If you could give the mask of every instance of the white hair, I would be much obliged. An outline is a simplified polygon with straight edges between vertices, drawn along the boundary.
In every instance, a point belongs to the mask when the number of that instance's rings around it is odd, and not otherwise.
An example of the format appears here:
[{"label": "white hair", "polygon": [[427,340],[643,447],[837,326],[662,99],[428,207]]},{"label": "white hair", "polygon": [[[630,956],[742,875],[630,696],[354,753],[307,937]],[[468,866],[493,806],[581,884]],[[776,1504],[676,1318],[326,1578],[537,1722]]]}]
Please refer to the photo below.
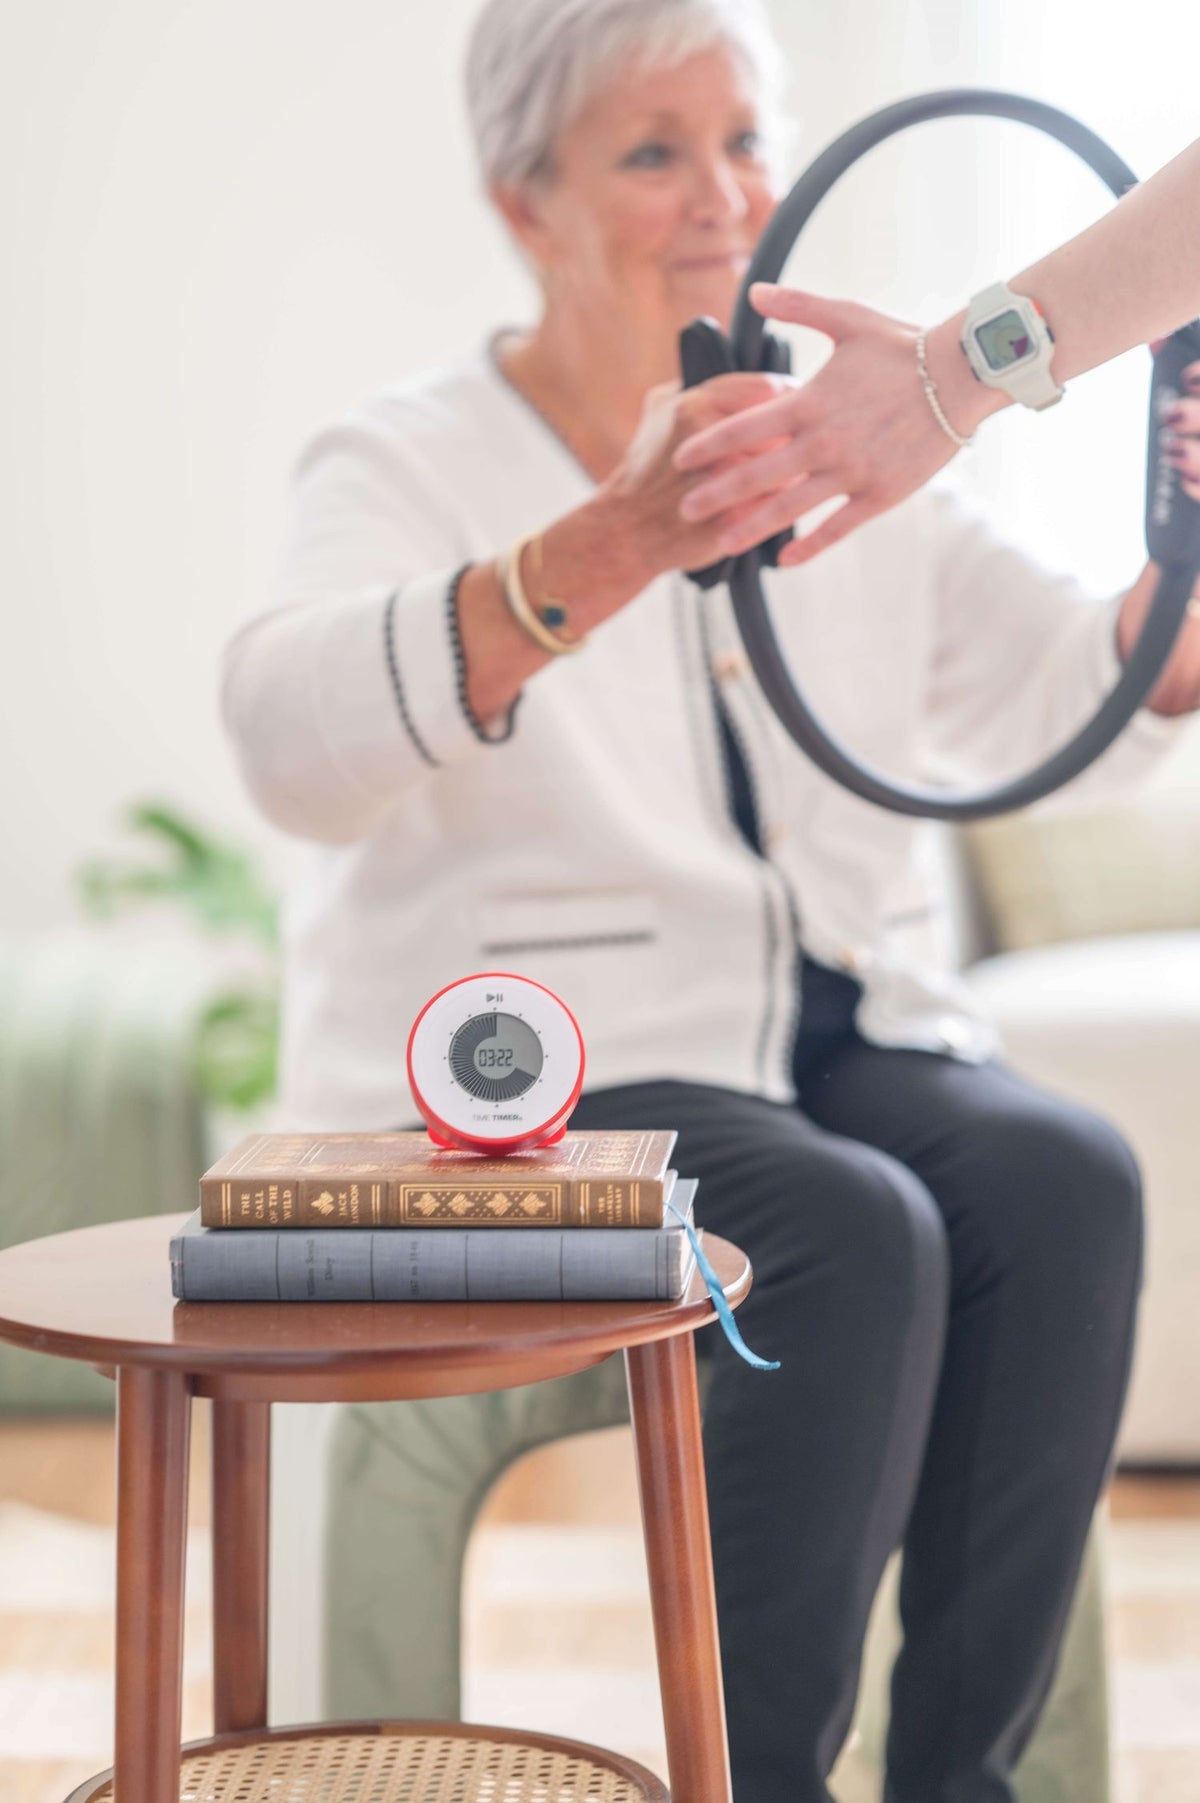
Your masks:
[{"label": "white hair", "polygon": [[743,59],[756,84],[768,153],[779,149],[786,129],[780,104],[784,72],[783,60],[761,0],[487,0],[473,28],[467,52],[466,79],[468,112],[484,184],[516,185],[549,170],[560,134],[584,104],[622,64],[672,66],[717,44],[726,44]]}]

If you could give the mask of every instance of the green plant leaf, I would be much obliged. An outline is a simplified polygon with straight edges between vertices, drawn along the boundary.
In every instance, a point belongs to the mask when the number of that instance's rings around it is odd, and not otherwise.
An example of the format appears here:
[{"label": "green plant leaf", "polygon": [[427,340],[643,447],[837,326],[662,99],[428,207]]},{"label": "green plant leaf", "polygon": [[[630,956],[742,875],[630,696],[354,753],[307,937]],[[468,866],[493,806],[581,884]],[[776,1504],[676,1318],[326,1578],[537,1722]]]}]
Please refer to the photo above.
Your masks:
[{"label": "green plant leaf", "polygon": [[87,911],[100,918],[110,918],[124,910],[150,903],[174,902],[206,931],[214,934],[241,933],[274,951],[278,942],[278,907],[247,854],[212,837],[163,803],[146,801],[135,806],[128,816],[129,827],[158,849],[160,859],[152,864],[103,859],[90,860],[78,872],[81,899]]},{"label": "green plant leaf", "polygon": [[278,1002],[274,992],[248,989],[226,991],[209,1002],[197,1020],[192,1049],[192,1074],[198,1088],[211,1103],[231,1109],[248,1111],[274,1095],[277,1081]]},{"label": "green plant leaf", "polygon": [[[80,867],[77,878],[82,905],[93,917],[106,919],[150,905],[175,907],[210,935],[247,937],[268,951],[272,964],[278,949],[278,906],[246,852],[220,841],[161,801],[146,800],[130,809],[126,823],[155,854],[152,861],[93,858]],[[250,1110],[272,1097],[277,1083],[278,990],[268,974],[260,985],[222,991],[204,1005],[195,1022],[190,1062],[193,1081],[209,1103],[235,1110]]]}]

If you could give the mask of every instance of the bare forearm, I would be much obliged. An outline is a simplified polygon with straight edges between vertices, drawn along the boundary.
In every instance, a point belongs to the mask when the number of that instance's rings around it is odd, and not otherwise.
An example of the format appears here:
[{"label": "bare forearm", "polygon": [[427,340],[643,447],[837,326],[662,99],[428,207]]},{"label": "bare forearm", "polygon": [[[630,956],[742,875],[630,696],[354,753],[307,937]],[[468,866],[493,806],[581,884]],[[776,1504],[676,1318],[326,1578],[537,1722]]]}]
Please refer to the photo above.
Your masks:
[{"label": "bare forearm", "polygon": [[[570,637],[584,636],[637,595],[655,573],[637,563],[608,501],[600,494],[545,529],[542,548],[542,575],[546,593],[567,604]],[[477,719],[489,721],[508,712],[524,684],[556,656],[540,647],[512,615],[493,562],[474,565],[464,577],[459,592],[459,620],[466,669],[468,702]]]},{"label": "bare forearm", "polygon": [[[1135,346],[1168,334],[1200,312],[1200,145],[1197,141],[1083,232],[1010,279],[1012,289],[1037,301],[1055,334],[1054,376],[1062,384]],[[965,308],[929,333],[929,366],[948,416],[960,431],[971,433],[987,415],[1009,404],[1006,396],[975,381],[959,345]]]},{"label": "bare forearm", "polygon": [[[665,570],[704,568],[726,552],[743,550],[780,529],[790,515],[781,512],[760,530],[753,509],[734,508],[707,523],[682,521],[679,509],[689,478],[674,467],[673,451],[683,437],[718,418],[759,405],[775,393],[774,379],[754,372],[734,372],[684,392],[675,382],[650,389],[638,429],[621,460],[585,503],[543,530],[539,599],[553,598],[567,608],[566,637],[583,637],[607,620]],[[509,711],[524,683],[559,653],[543,650],[512,615],[492,565],[474,566],[463,580],[459,596],[468,701],[478,720],[487,722]],[[737,543],[725,542],[731,531]]]},{"label": "bare forearm", "polygon": [[1199,140],[1144,183],[1135,188],[1091,227],[1011,280],[1016,291],[1036,297],[1056,334],[1054,373],[1061,383],[1133,347],[1166,335],[1200,313],[1200,144]]}]

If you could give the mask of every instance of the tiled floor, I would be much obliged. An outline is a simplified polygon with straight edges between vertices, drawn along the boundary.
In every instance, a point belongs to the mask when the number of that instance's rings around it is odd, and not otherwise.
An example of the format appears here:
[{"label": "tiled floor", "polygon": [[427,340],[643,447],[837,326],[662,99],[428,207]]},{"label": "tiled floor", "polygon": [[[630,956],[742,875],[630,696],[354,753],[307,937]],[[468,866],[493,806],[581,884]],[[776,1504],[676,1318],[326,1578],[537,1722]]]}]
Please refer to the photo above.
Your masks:
[{"label": "tiled floor", "polygon": [[[470,1719],[529,1724],[624,1750],[662,1770],[661,1729],[632,1464],[626,1435],[615,1432],[553,1447],[515,1469],[491,1497],[472,1548],[468,1576],[465,1711]],[[110,1758],[113,1565],[111,1429],[108,1424],[9,1423],[0,1423],[0,1798],[5,1803],[61,1803],[74,1784],[107,1764]],[[1200,1483],[1199,1479],[1182,1483],[1121,1480],[1108,1538],[1118,1803],[1200,1803]],[[211,1709],[205,1418],[200,1409],[193,1458],[185,1691],[185,1737],[207,1733]],[[839,1771],[843,1803],[874,1803],[878,1792],[849,1749]]]}]

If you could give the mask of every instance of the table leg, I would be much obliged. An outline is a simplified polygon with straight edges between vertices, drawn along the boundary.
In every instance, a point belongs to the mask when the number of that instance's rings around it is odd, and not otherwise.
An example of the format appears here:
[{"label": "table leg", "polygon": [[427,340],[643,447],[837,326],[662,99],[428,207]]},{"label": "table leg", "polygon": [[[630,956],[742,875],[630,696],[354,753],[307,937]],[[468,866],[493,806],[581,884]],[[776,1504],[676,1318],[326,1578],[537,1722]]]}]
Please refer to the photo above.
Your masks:
[{"label": "table leg", "polygon": [[219,1734],[267,1726],[270,1403],[212,1400],[212,1517],[214,1668],[214,1733]]},{"label": "table leg", "polygon": [[179,1797],[182,1699],[183,1619],[191,1379],[183,1372],[124,1366],[117,1374],[117,1534],[116,1685],[114,1793],[124,1803],[164,1803]]},{"label": "table leg", "polygon": [[625,1354],[664,1719],[672,1803],[730,1803],[731,1789],[693,1338],[689,1333],[627,1349]]}]

